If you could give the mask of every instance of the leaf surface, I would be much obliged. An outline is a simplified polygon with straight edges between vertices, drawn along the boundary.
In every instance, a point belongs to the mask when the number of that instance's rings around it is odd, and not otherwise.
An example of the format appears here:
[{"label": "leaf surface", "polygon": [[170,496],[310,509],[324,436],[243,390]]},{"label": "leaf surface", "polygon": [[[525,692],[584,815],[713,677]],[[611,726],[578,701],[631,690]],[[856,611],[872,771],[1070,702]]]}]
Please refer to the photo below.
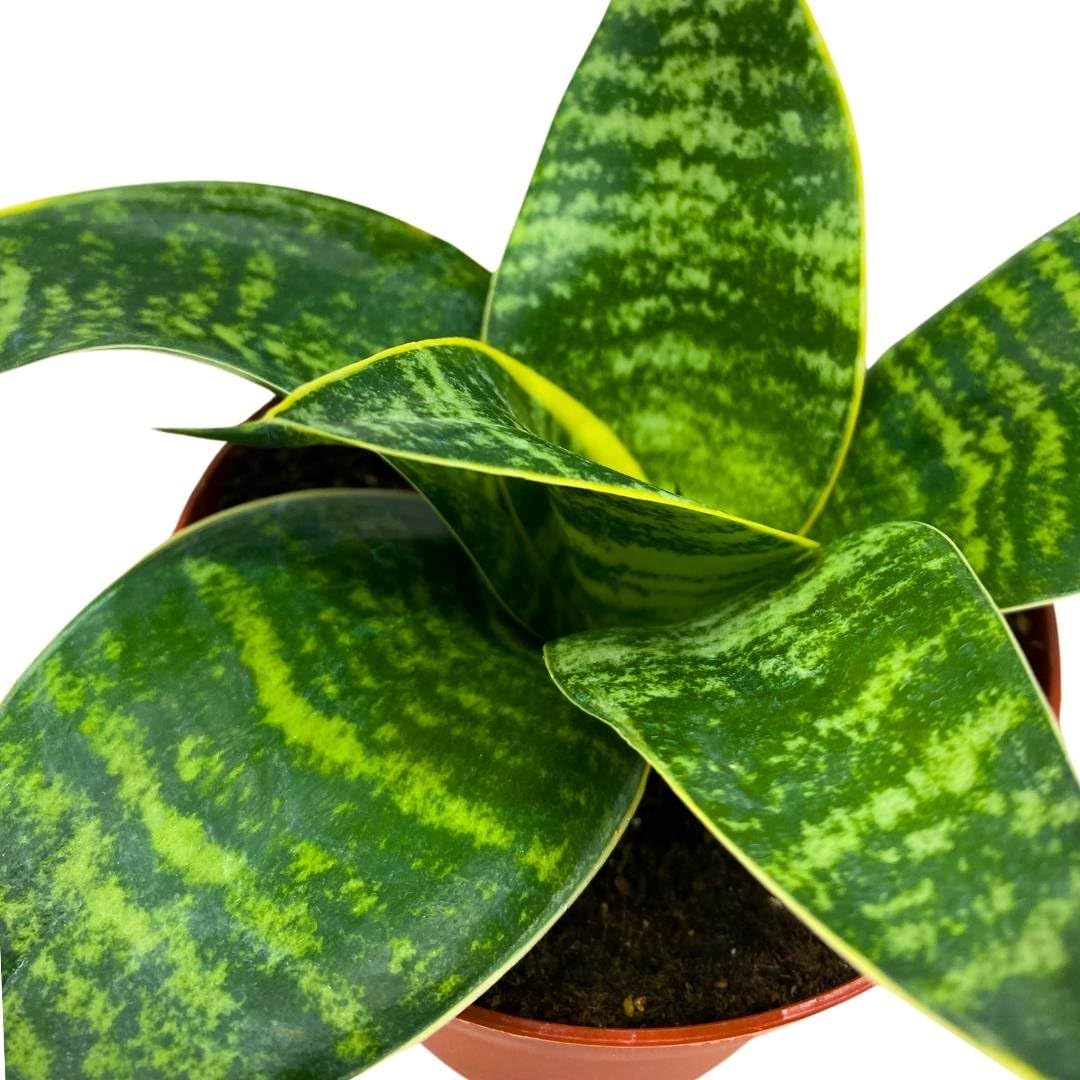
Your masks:
[{"label": "leaf surface", "polygon": [[182,353],[214,363],[283,393],[314,377],[398,342],[422,336],[478,332],[489,274],[451,246],[393,218],[337,199],[278,187],[222,182],[153,184],[93,191],[0,211],[0,371],[63,352],[90,348],[133,346]]},{"label": "leaf surface", "polygon": [[13,1080],[130,1076],[345,1078],[452,1016],[522,952],[557,917],[602,861],[636,802],[645,766],[610,731],[586,723],[549,682],[537,649],[496,607],[443,526],[414,493],[317,493],[258,502],[184,531],[94,600],[29,670],[0,710],[0,921],[8,1076]]},{"label": "leaf surface", "polygon": [[187,432],[255,445],[302,445],[320,441],[360,446],[383,453],[439,510],[510,611],[544,637],[600,625],[664,622],[697,612],[763,576],[775,573],[817,548],[813,542],[724,514],[663,491],[630,474],[638,467],[609,428],[547,380],[489,346],[463,339],[445,339],[394,348],[302,387],[260,419],[234,428]]},{"label": "leaf surface", "polygon": [[649,761],[748,868],[851,961],[1013,1068],[1060,1077],[1073,1074],[1080,1019],[1080,793],[1047,707],[1000,614],[947,537],[921,523],[892,523],[869,528],[826,549],[823,558],[785,584],[737,599],[708,617],[664,629],[592,632],[555,642],[545,650],[554,679],[577,705],[606,721]]},{"label": "leaf surface", "polygon": [[872,367],[851,453],[817,531],[824,540],[884,520],[910,518],[932,523],[954,538],[997,602],[1004,609],[1034,606],[1080,590],[1080,357],[1080,216],[1074,217],[1018,253],[896,345]]},{"label": "leaf surface", "polygon": [[792,532],[805,526],[840,460],[861,384],[861,193],[854,139],[838,83],[811,18],[799,0],[613,1],[560,106],[493,286],[484,338],[549,376],[610,423],[658,485]]}]

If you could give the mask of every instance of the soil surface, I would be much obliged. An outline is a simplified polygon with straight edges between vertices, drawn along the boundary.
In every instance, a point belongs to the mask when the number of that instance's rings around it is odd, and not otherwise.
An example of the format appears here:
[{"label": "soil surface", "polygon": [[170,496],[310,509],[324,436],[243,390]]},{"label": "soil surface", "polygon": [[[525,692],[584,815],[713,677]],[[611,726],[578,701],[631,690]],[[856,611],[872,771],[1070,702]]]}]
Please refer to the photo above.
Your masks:
[{"label": "soil surface", "polygon": [[[552,1022],[601,1027],[661,1027],[712,1022],[788,1005],[842,984],[857,974],[740,866],[653,773],[636,816],[604,867],[563,917],[477,1004],[506,1013]],[[196,508],[196,518],[253,499],[300,489],[335,487],[410,487],[395,470],[376,454],[344,447],[268,450],[233,447],[229,466],[203,492]],[[1038,676],[1046,665],[1026,616],[1009,619]]]},{"label": "soil surface", "polygon": [[554,928],[477,1003],[489,1008],[523,1017],[598,1027],[659,1027],[710,1022],[783,1006],[815,995],[856,977],[856,973],[742,868],[682,804],[662,780],[652,774],[636,817],[604,867]]},{"label": "soil surface", "polygon": [[256,448],[234,445],[229,448],[228,468],[217,472],[213,481],[202,490],[194,514],[195,519],[253,500],[300,490],[324,488],[389,488],[406,489],[412,487],[379,454],[345,446],[321,446],[285,449]]}]

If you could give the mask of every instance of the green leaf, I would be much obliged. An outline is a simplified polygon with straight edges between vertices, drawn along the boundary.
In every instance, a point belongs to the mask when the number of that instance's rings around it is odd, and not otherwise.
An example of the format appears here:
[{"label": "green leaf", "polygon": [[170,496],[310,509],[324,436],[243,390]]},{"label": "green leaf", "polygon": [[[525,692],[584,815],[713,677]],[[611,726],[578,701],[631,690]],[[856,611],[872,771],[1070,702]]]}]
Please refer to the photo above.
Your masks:
[{"label": "green leaf", "polygon": [[550,683],[537,650],[495,606],[444,528],[415,494],[353,493],[288,496],[228,512],[180,534],[94,601],[27,672],[0,712],[0,920],[8,1077],[12,1079],[150,1076],[338,1078],[349,1075],[448,1019],[513,961],[559,915],[604,858],[637,801],[645,766],[608,731],[587,725]]},{"label": "green leaf", "polygon": [[697,0],[614,0],[557,114],[501,266],[493,280],[485,338],[552,378],[613,426],[656,484],[784,529],[802,531],[829,486],[853,423],[863,371],[861,340],[861,192],[854,138],[835,73],[807,10],[798,0]]},{"label": "green leaf", "polygon": [[402,340],[441,334],[477,333],[489,274],[453,247],[399,221],[343,201],[289,189],[238,183],[174,183],[117,188],[46,200],[0,212],[0,371],[69,350],[130,345],[183,353],[232,370],[280,392]]},{"label": "green leaf", "polygon": [[785,585],[739,598],[707,618],[664,629],[595,632],[548,645],[548,668],[573,702],[606,721],[649,761],[746,866],[855,965],[894,989],[1014,1069],[1073,1076],[1080,1019],[1080,793],[1048,709],[1000,614],[947,537],[921,523],[890,523],[849,536]]},{"label": "green leaf", "polygon": [[891,349],[870,371],[863,409],[847,464],[819,527],[825,540],[882,520],[909,518],[930,522],[953,537],[1003,609],[1033,606],[1080,590],[1080,373],[1080,216],[1074,217],[1017,254]]},{"label": "green leaf", "polygon": [[[302,387],[258,420],[231,429],[191,430],[187,433],[258,445],[301,445],[324,442],[361,446],[384,454],[439,510],[510,611],[544,637],[598,625],[657,623],[693,614],[816,549],[815,543],[715,511],[661,490],[628,474],[638,467],[607,426],[541,376],[487,345],[462,339],[445,339],[394,348]],[[588,457],[565,447],[578,446]]]}]

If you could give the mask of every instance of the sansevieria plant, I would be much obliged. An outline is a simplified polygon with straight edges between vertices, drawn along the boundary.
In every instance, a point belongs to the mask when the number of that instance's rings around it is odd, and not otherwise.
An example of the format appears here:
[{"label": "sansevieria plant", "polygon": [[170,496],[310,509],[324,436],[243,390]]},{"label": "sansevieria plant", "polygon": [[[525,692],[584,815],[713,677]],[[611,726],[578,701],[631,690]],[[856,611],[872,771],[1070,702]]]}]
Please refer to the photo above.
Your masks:
[{"label": "sansevieria plant", "polygon": [[526,951],[588,882],[630,818],[651,766],[755,876],[849,961],[1022,1075],[1080,1076],[1080,793],[1046,704],[1002,616],[1080,589],[1080,218],[1035,241],[891,350],[864,375],[860,177],[845,103],[811,17],[799,0],[614,0],[557,114],[501,265],[493,276],[443,242],[369,210],[308,193],[237,183],[177,183],[97,191],[13,208],[0,217],[0,369],[77,349],[135,345],[187,354],[259,382],[280,398],[261,419],[201,435],[257,445],[347,444],[383,454],[419,492],[314,492],[262,500],[185,529],[122,577],[75,619],[22,677],[0,710],[0,928],[9,1078],[347,1077],[442,1025]]}]

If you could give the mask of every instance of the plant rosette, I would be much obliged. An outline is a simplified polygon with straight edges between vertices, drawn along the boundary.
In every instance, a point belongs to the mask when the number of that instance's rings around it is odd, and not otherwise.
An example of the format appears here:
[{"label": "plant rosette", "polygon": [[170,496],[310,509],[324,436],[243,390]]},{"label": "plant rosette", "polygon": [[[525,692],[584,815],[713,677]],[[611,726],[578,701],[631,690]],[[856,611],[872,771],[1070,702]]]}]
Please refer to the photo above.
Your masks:
[{"label": "plant rosette", "polygon": [[[694,1080],[730,1057],[753,1038],[850,1000],[874,985],[862,976],[808,998],[793,1000],[783,1006],[716,1022],[666,1027],[598,1028],[524,1018],[473,1004],[426,1040],[425,1046],[451,1068],[471,1080],[504,1080],[508,1060],[513,1062],[514,1080],[576,1080]],[[219,451],[195,487],[178,520],[177,530],[251,499],[298,490],[346,486],[381,487],[401,485],[400,476],[384,466],[376,455],[341,447],[322,453],[316,448],[280,451],[268,465],[266,452],[228,444]],[[1061,672],[1057,626],[1052,606],[1018,613],[1010,619],[1011,627],[1055,715],[1060,712]],[[273,406],[272,402],[250,418],[255,421]]]},{"label": "plant rosette", "polygon": [[587,886],[632,817],[650,767],[763,886],[848,962],[1022,1076],[1075,1077],[1080,1010],[1080,793],[1048,704],[1004,617],[1079,591],[1080,491],[1073,478],[1080,416],[1080,220],[1072,219],[1026,247],[865,369],[861,192],[853,132],[836,76],[809,12],[798,0],[614,0],[560,105],[503,259],[493,276],[446,243],[370,210],[308,193],[240,183],[153,184],[49,199],[0,214],[0,370],[71,350],[133,345],[184,354],[248,377],[281,398],[261,418],[196,435],[257,447],[349,446],[375,452],[417,491],[307,491],[258,500],[184,528],[96,598],[31,665],[0,708],[0,918],[7,1069],[11,1077],[347,1077],[440,1030],[524,955]]}]

